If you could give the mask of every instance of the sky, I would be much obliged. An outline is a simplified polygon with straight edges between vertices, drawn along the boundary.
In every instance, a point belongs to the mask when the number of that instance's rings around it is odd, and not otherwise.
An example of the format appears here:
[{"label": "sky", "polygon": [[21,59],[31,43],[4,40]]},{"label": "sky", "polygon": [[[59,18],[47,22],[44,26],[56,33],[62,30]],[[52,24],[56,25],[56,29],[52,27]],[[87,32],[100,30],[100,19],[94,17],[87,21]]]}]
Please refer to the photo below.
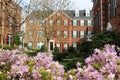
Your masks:
[{"label": "sky", "polygon": [[73,2],[73,7],[72,5],[73,9],[81,9],[79,10],[88,9],[92,9],[92,5],[93,5],[91,1],[92,0],[71,0],[72,4]]},{"label": "sky", "polygon": [[[92,4],[91,0],[71,0],[72,8],[73,9],[77,9],[81,10],[86,9],[92,9],[93,2]],[[25,0],[25,2],[28,2],[30,0]]]}]

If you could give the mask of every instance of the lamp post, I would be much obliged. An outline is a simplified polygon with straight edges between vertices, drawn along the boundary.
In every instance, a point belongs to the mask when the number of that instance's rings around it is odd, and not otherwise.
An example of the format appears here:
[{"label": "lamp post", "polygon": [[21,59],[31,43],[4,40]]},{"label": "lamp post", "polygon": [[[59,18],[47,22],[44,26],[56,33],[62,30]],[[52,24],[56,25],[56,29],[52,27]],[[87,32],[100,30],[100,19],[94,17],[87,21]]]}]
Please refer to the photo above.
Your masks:
[{"label": "lamp post", "polygon": [[102,2],[104,1],[101,0],[100,5],[101,3],[100,7],[101,5],[101,31],[103,31],[103,9]]}]

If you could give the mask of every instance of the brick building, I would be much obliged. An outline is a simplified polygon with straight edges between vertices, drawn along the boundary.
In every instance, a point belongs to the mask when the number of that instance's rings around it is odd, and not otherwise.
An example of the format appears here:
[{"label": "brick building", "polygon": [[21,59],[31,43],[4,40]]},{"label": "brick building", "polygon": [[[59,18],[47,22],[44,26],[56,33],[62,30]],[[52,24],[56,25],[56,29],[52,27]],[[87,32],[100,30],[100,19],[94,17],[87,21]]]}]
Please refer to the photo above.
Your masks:
[{"label": "brick building", "polygon": [[120,32],[120,0],[92,0],[93,2],[93,21],[94,23],[93,28],[93,32],[96,33],[100,31],[108,29],[107,28],[107,24],[110,23],[112,27],[112,30],[118,30],[116,31]]},{"label": "brick building", "polygon": [[20,26],[19,25],[21,21],[21,7],[16,4],[15,2],[10,0],[11,1],[7,0],[9,1],[4,0],[0,0],[0,43],[4,42],[2,43],[7,44],[9,44],[10,46],[12,39],[11,41],[12,37],[12,34],[13,26],[16,26],[14,27],[15,31],[20,31]]},{"label": "brick building", "polygon": [[[60,51],[64,50],[62,49],[66,49],[71,46],[72,46],[77,49],[78,48],[80,43],[82,43],[85,39],[85,37],[86,33],[91,34],[92,30],[92,18],[91,11],[89,10],[67,10],[63,11],[59,10],[54,12],[52,11],[37,11],[33,11],[30,16],[32,16],[32,19],[28,20],[26,23],[26,35],[25,40],[28,44],[28,46],[35,49],[39,49],[41,46],[46,44],[46,38],[44,37],[49,36],[45,34],[50,34],[49,49],[50,51],[54,51],[53,50],[55,46],[59,47]],[[50,27],[49,28],[45,30],[48,30],[48,32],[44,31],[46,27]],[[34,15],[38,13],[40,14],[38,15]]]}]

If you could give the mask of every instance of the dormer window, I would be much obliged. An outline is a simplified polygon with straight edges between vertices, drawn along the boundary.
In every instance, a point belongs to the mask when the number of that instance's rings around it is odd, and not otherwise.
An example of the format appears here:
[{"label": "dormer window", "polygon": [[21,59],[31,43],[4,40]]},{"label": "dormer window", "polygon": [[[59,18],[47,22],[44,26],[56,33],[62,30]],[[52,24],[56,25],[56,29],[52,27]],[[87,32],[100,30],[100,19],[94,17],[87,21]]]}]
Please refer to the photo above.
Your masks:
[{"label": "dormer window", "polygon": [[90,15],[90,10],[88,9],[85,10],[86,16],[87,17],[91,16]]},{"label": "dormer window", "polygon": [[79,10],[77,8],[75,11],[75,17],[79,17]]}]

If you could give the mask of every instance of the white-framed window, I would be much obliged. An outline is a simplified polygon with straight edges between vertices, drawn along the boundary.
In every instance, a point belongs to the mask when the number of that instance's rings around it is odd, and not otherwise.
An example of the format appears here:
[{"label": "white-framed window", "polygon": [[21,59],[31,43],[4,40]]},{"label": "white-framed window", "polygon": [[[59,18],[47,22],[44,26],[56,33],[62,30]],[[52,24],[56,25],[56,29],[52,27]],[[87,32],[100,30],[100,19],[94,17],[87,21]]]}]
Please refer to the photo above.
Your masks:
[{"label": "white-framed window", "polygon": [[74,42],[72,46],[76,49],[77,49],[77,43]]},{"label": "white-framed window", "polygon": [[39,30],[38,29],[37,34],[38,39],[40,37],[44,37],[45,33],[44,30]]},{"label": "white-framed window", "polygon": [[68,31],[64,31],[64,38],[68,38]]},{"label": "white-framed window", "polygon": [[42,24],[40,20],[37,20],[37,26],[42,26]]},{"label": "white-framed window", "polygon": [[80,31],[80,38],[84,38],[85,34],[84,36],[85,32],[84,31]]},{"label": "white-framed window", "polygon": [[67,26],[68,24],[68,20],[64,20],[64,25]]},{"label": "white-framed window", "polygon": [[60,25],[61,23],[60,19],[58,20],[57,21],[57,25]]},{"label": "white-framed window", "polygon": [[86,17],[89,17],[90,15],[90,10],[88,9],[86,9]]},{"label": "white-framed window", "polygon": [[28,43],[28,47],[31,48],[33,47],[33,44],[30,40]]},{"label": "white-framed window", "polygon": [[77,26],[77,20],[73,20],[73,26]]},{"label": "white-framed window", "polygon": [[88,26],[91,26],[92,22],[93,21],[89,20],[87,22]]},{"label": "white-framed window", "polygon": [[40,49],[42,45],[43,46],[45,43],[42,41],[38,41],[37,44],[37,49]]},{"label": "white-framed window", "polygon": [[88,35],[91,35],[92,33],[92,31],[88,31]]},{"label": "white-framed window", "polygon": [[13,21],[9,16],[8,21],[8,25],[9,29],[12,29],[13,23]]},{"label": "white-framed window", "polygon": [[46,21],[44,19],[42,22],[42,26],[45,26],[46,25]]},{"label": "white-framed window", "polygon": [[33,37],[33,31],[29,31],[28,33],[28,37]]},{"label": "white-framed window", "polygon": [[34,20],[30,19],[32,20],[29,20],[29,25],[32,26],[34,25]]},{"label": "white-framed window", "polygon": [[59,49],[60,47],[60,43],[56,43],[56,45]]},{"label": "white-framed window", "polygon": [[64,49],[67,49],[68,47],[67,43],[64,43]]},{"label": "white-framed window", "polygon": [[84,26],[84,20],[80,20],[80,26]]},{"label": "white-framed window", "polygon": [[72,35],[73,38],[77,38],[78,34],[77,35],[77,31],[73,31],[72,34]]},{"label": "white-framed window", "polygon": [[50,26],[53,26],[53,20],[50,20]]},{"label": "white-framed window", "polygon": [[61,31],[57,31],[57,38],[60,38],[61,36]]}]

